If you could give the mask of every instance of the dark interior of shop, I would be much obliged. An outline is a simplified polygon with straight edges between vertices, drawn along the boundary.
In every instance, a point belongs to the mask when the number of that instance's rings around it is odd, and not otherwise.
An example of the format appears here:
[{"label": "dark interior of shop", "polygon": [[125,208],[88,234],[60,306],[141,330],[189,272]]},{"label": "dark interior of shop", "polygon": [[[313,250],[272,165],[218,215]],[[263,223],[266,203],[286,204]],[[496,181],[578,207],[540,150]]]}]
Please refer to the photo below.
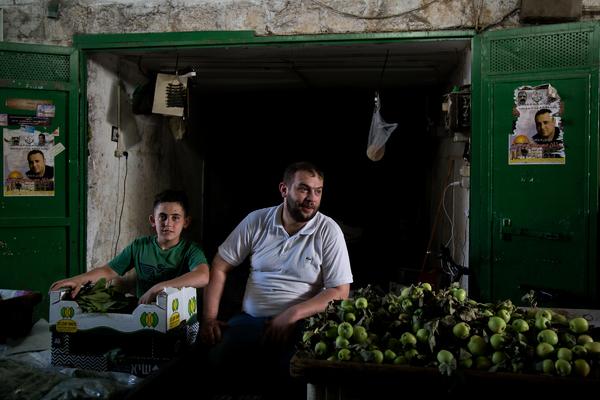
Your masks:
[{"label": "dark interior of shop", "polygon": [[[409,284],[418,281],[431,230],[432,174],[436,160],[443,94],[447,91],[452,74],[464,57],[465,41],[448,41],[362,46],[325,46],[212,49],[143,55],[140,68],[157,72],[184,74],[193,70],[197,75],[189,80],[187,133],[184,139],[203,156],[204,169],[204,205],[201,237],[207,257],[211,259],[219,245],[246,214],[253,210],[278,204],[281,200],[278,187],[284,167],[292,161],[309,160],[321,167],[325,174],[325,189],[320,211],[336,220],[345,233],[354,273],[354,289],[371,283],[388,290],[390,282]],[[380,94],[381,115],[386,122],[398,124],[386,144],[384,157],[378,161],[369,160],[366,153],[376,91]],[[243,292],[235,286],[244,284],[248,268],[243,264],[228,282],[233,294]]]}]

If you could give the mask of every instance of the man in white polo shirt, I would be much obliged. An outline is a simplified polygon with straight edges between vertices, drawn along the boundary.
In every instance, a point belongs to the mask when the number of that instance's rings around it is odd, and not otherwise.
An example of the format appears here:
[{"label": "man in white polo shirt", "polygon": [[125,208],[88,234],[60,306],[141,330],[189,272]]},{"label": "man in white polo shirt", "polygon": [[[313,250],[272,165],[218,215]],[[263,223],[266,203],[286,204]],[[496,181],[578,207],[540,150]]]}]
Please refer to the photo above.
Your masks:
[{"label": "man in white polo shirt", "polygon": [[[251,212],[232,232],[220,247],[212,263],[209,283],[205,290],[201,337],[204,343],[215,346],[210,349],[209,358],[212,363],[225,368],[238,366],[241,360],[262,361],[278,363],[284,374],[289,374],[289,362],[301,327],[299,321],[325,310],[330,301],[348,298],[352,275],[347,249],[343,234],[336,222],[318,211],[323,191],[323,173],[310,162],[298,162],[287,167],[279,187],[284,202],[280,205]],[[228,272],[243,262],[249,255],[251,267],[243,299],[242,313],[234,316],[226,323],[216,319]]]}]

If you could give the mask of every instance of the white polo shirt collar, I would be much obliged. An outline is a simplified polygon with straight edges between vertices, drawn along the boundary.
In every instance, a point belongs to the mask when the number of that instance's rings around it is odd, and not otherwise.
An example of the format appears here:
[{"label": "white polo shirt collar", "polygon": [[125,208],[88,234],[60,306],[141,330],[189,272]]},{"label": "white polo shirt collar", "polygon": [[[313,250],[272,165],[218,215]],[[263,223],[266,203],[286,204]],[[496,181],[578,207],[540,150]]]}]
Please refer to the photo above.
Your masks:
[{"label": "white polo shirt collar", "polygon": [[[309,235],[314,233],[320,213],[321,212],[317,211],[313,218],[304,225],[296,234],[303,235]],[[283,225],[282,216],[284,204],[283,202],[276,210],[272,223],[276,228],[280,229],[287,234]]]}]

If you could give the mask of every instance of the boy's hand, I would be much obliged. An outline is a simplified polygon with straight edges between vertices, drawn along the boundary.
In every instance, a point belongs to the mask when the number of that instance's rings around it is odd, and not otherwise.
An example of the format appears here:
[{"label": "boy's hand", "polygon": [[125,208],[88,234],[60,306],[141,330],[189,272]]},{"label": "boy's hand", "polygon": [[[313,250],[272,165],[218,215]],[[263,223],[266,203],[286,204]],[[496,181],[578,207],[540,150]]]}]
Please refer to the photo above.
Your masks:
[{"label": "boy's hand", "polygon": [[58,290],[62,288],[70,288],[71,290],[70,295],[71,299],[75,299],[77,295],[81,289],[84,284],[89,281],[82,282],[81,280],[72,278],[68,278],[66,279],[60,280],[56,282],[50,287],[50,291],[54,291]]},{"label": "boy's hand", "polygon": [[155,301],[157,296],[160,291],[162,291],[164,287],[161,285],[155,285],[145,292],[140,298],[138,303],[141,304],[150,304]]}]

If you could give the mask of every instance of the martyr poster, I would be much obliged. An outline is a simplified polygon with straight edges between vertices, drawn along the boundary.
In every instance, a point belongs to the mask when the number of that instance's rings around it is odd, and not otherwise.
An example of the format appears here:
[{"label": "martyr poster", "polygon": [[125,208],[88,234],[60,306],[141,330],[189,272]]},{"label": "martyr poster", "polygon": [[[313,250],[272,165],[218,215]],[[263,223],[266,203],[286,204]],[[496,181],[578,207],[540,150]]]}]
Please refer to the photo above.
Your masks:
[{"label": "martyr poster", "polygon": [[514,92],[513,123],[513,132],[509,135],[508,148],[508,161],[510,165],[535,164],[566,164],[566,157],[564,143],[564,134],[561,118],[562,108],[561,99],[556,89],[549,84],[535,86],[523,86],[516,88]]}]

